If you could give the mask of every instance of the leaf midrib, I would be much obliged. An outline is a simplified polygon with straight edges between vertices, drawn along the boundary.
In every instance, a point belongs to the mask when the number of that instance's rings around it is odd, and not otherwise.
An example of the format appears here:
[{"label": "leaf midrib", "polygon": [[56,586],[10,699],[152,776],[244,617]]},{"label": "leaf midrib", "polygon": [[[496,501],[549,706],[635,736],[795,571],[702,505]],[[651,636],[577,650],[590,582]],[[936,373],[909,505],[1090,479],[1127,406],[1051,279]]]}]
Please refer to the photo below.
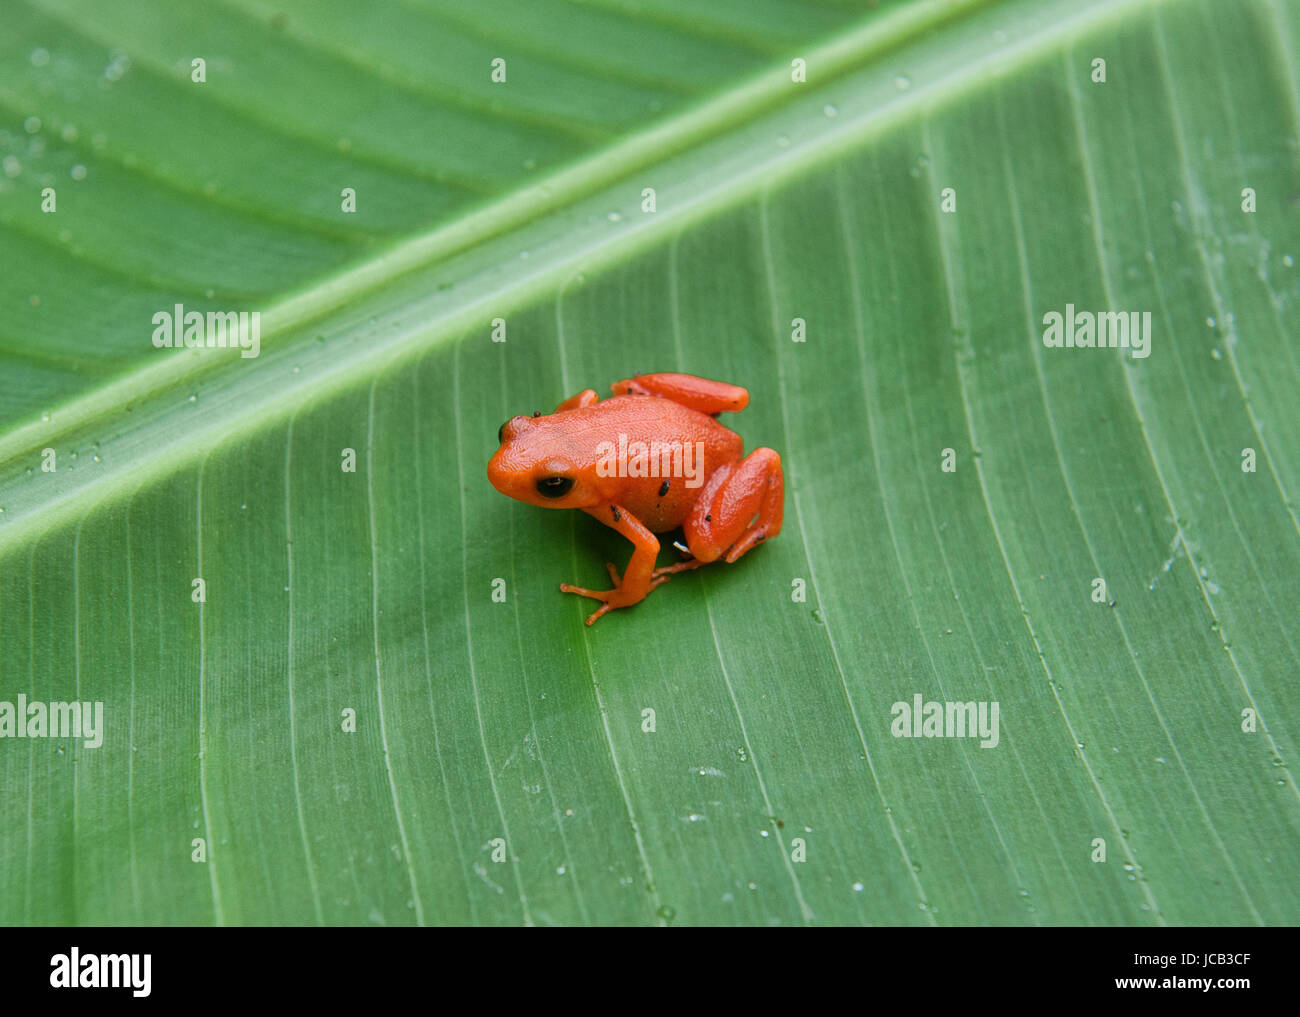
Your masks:
[{"label": "leaf midrib", "polygon": [[[1047,10],[1026,0],[924,0],[915,6],[870,19],[842,37],[809,51],[805,58],[816,85],[791,86],[788,66],[782,64],[704,105],[654,127],[452,223],[428,231],[295,294],[262,314],[262,361],[312,352],[310,337],[291,343],[285,337],[341,309],[376,324],[390,306],[360,316],[361,309],[423,283],[422,293],[468,261],[465,285],[481,293],[420,325],[366,346],[324,362],[287,389],[270,387],[259,369],[232,380],[245,361],[224,350],[184,351],[130,373],[54,411],[50,420],[30,422],[0,437],[0,512],[1,552],[119,492],[128,491],[188,460],[215,437],[231,437],[286,416],[355,382],[360,371],[376,373],[398,359],[450,340],[492,309],[490,317],[594,262],[605,265],[629,256],[672,229],[680,229],[828,159],[920,108],[949,100],[989,73],[1028,62],[1072,34],[1172,0],[1107,0],[1079,13],[1069,0],[1053,0]],[[686,201],[619,227],[585,228],[595,241],[571,250],[538,272],[508,268],[505,283],[493,289],[491,276],[502,275],[503,253],[542,234],[572,235],[576,208],[620,199],[600,191],[632,173],[661,182],[645,169],[654,162],[689,179],[693,169],[674,166],[702,153],[750,145],[755,123],[808,124],[794,115],[853,72],[884,74],[871,60],[897,51],[922,31],[944,21],[966,21],[986,7],[1012,29],[1030,8],[1047,23],[1009,44],[972,48],[971,60],[943,61],[943,72],[854,119],[823,118],[807,143],[748,160],[725,184],[698,183]],[[37,465],[42,447],[75,448],[75,441],[113,432],[128,453],[117,467],[87,481],[64,470],[49,476],[48,496],[22,495],[22,467]],[[187,396],[201,381],[227,401],[189,429],[182,415]],[[947,38],[919,42],[918,51],[951,49]],[[411,311],[418,297],[394,305]],[[157,436],[174,437],[160,449]]]},{"label": "leaf midrib", "polygon": [[[648,129],[449,223],[433,228],[325,278],[264,312],[264,346],[267,337],[320,317],[345,302],[378,288],[395,276],[427,267],[471,245],[479,244],[566,205],[609,182],[678,151],[711,132],[751,120],[790,95],[787,70],[780,66],[694,109]],[[844,73],[870,54],[905,44],[910,37],[945,20],[1000,0],[924,0],[915,7],[884,17],[874,16],[848,34],[808,52],[811,66],[821,65],[829,80]],[[50,440],[94,417],[108,390],[120,388],[138,395],[197,377],[210,364],[179,370],[173,365],[156,365],[132,371],[110,386],[72,401],[58,411],[59,429],[22,427],[0,437],[0,464],[36,443],[23,438],[36,430]]]}]

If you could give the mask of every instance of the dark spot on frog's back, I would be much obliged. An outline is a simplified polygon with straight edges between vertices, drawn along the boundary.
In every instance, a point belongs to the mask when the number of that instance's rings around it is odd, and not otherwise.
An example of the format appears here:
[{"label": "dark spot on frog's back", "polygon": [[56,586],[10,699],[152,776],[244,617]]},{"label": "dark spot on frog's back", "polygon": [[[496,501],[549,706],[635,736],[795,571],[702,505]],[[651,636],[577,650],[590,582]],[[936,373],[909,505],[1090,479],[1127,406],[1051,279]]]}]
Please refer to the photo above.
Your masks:
[{"label": "dark spot on frog's back", "polygon": [[659,490],[659,497],[663,497],[670,491],[670,481],[665,480],[662,484]]},{"label": "dark spot on frog's back", "polygon": [[613,519],[616,522],[620,521],[620,514],[616,506],[611,506],[611,510]]}]

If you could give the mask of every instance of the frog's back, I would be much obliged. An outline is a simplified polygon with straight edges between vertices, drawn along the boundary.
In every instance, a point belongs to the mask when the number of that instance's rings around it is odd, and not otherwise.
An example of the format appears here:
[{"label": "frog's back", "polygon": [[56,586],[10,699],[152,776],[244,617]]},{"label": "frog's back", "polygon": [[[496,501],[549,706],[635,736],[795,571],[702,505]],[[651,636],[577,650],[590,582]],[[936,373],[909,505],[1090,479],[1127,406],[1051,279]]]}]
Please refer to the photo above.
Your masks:
[{"label": "frog's back", "polygon": [[662,397],[631,394],[613,397],[587,407],[566,412],[571,424],[571,439],[593,448],[603,445],[605,469],[614,468],[624,480],[623,506],[655,533],[680,527],[709,477],[720,466],[738,461],[743,455],[743,439],[712,417]]}]

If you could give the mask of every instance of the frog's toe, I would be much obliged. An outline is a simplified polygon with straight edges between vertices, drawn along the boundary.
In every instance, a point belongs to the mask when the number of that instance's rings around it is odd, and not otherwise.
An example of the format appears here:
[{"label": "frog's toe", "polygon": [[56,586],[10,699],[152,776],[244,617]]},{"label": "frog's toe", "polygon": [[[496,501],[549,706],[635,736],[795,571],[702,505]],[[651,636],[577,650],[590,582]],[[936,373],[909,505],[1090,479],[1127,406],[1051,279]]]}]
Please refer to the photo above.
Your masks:
[{"label": "frog's toe", "polygon": [[617,587],[621,585],[622,581],[617,570],[615,565],[611,562],[607,562],[606,567],[613,583]]},{"label": "frog's toe", "polygon": [[560,593],[576,593],[581,597],[589,597],[593,600],[602,602],[600,606],[585,618],[590,627],[595,625],[595,618],[615,609],[610,601],[618,589],[587,589],[583,587],[575,587],[566,583],[560,583]]},{"label": "frog's toe", "polygon": [[616,590],[604,591],[592,590],[565,583],[561,583],[560,588],[562,592],[580,595],[603,601],[607,601]]},{"label": "frog's toe", "polygon": [[597,610],[586,618],[585,623],[588,626],[593,625],[599,618],[612,609],[610,603],[603,603]]},{"label": "frog's toe", "polygon": [[698,559],[692,558],[670,565],[654,569],[652,575],[656,580],[665,581],[670,575],[697,568],[707,563]]}]

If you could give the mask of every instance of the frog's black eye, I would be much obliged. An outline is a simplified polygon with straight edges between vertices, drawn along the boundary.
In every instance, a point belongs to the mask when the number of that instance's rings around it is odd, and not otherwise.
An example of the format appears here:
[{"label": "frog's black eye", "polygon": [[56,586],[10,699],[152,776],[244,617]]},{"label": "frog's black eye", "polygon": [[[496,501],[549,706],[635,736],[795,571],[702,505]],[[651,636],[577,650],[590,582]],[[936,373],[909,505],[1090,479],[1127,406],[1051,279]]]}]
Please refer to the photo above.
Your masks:
[{"label": "frog's black eye", "polygon": [[548,476],[537,479],[536,486],[538,493],[547,498],[560,498],[567,494],[572,488],[574,484],[573,478],[562,476]]},{"label": "frog's black eye", "polygon": [[504,429],[509,420],[501,425],[498,431],[498,442],[499,444],[503,443],[504,439]]}]

